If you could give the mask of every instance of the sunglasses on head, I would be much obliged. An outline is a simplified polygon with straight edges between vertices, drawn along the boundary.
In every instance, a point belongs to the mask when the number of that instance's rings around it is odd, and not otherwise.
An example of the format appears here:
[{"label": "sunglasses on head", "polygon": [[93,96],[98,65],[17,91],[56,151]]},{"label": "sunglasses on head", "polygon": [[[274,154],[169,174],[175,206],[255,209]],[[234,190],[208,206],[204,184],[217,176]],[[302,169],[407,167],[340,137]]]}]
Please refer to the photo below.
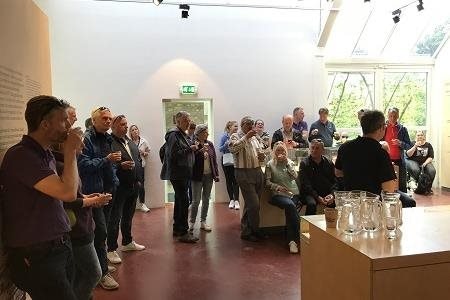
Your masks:
[{"label": "sunglasses on head", "polygon": [[93,114],[94,114],[99,111],[101,112],[102,111],[108,110],[109,112],[109,108],[102,106],[100,107],[98,107],[98,108],[94,110]]}]

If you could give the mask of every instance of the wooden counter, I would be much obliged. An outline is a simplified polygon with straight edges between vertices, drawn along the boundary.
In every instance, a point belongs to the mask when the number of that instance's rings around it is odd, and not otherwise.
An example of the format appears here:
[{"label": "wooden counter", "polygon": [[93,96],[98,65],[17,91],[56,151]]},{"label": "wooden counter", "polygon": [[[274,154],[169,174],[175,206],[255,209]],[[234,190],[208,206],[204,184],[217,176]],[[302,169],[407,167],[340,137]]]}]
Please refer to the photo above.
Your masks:
[{"label": "wooden counter", "polygon": [[450,206],[435,206],[437,207],[403,209],[403,224],[400,228],[400,236],[394,240],[387,240],[382,230],[372,234],[364,233],[354,236],[349,236],[339,232],[335,229],[326,229],[324,215],[304,216],[301,220],[301,300],[331,299],[338,300],[390,300],[401,299],[414,300],[449,299],[450,292]]}]

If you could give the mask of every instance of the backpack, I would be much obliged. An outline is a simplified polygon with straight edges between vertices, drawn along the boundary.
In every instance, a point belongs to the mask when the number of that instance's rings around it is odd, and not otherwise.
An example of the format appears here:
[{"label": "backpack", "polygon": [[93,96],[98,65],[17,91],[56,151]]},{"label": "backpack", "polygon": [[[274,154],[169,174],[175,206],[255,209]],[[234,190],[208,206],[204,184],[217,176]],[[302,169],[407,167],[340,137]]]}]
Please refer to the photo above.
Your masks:
[{"label": "backpack", "polygon": [[159,154],[159,156],[162,164],[164,162],[166,147],[166,143],[165,143],[160,147]]},{"label": "backpack", "polygon": [[429,189],[431,186],[431,180],[429,176],[429,175],[424,172],[424,168],[422,166],[419,176],[417,184],[417,188],[413,191],[417,194],[426,194]]}]

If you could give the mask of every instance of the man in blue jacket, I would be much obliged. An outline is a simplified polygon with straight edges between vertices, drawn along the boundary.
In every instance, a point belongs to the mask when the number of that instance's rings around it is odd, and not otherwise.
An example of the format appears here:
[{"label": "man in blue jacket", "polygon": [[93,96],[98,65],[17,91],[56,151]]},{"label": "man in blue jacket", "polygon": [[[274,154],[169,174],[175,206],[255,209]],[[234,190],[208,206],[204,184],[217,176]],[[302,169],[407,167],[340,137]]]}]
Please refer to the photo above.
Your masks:
[{"label": "man in blue jacket", "polygon": [[[93,126],[85,132],[84,143],[85,147],[78,158],[78,166],[80,175],[82,182],[82,190],[83,194],[101,193],[113,193],[117,180],[113,168],[113,163],[121,160],[121,152],[113,152],[111,146],[112,140],[111,136],[106,132],[111,128],[112,116],[111,111],[106,107],[98,107],[92,111],[91,116]],[[108,290],[116,289],[120,286],[109,273],[108,268],[106,245],[107,233],[107,224],[112,203],[103,207],[93,208],[93,218],[95,223],[94,240],[94,244],[102,270],[102,278],[100,282],[101,287]]]}]

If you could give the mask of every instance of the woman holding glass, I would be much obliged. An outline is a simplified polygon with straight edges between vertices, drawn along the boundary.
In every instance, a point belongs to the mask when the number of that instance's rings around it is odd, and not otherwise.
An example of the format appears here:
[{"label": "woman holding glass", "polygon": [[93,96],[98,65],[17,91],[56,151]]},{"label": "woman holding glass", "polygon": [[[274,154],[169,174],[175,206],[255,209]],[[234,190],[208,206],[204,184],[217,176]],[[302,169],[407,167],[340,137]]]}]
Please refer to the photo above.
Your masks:
[{"label": "woman holding glass", "polygon": [[208,129],[207,125],[201,124],[196,126],[194,134],[195,139],[195,143],[198,143],[198,150],[194,151],[195,159],[191,183],[192,183],[192,203],[190,217],[189,230],[193,231],[197,216],[200,199],[202,202],[202,207],[200,219],[200,229],[209,232],[213,229],[206,223],[210,197],[213,181],[217,182],[219,181],[216,155],[213,143],[207,139],[208,135]]},{"label": "woman holding glass", "polygon": [[289,243],[289,249],[291,253],[298,253],[299,231],[299,217],[295,203],[300,201],[299,194],[299,189],[296,181],[297,177],[297,173],[294,168],[294,164],[287,156],[287,149],[284,143],[280,141],[274,144],[271,160],[267,164],[265,170],[265,179],[266,187],[270,189],[272,196],[269,202],[271,204],[285,210],[287,229],[287,235]]},{"label": "woman holding glass", "polygon": [[268,133],[269,132],[264,131],[264,121],[260,119],[257,119],[255,122],[255,130],[263,145],[263,149],[265,149],[269,148],[270,144],[270,137]]},{"label": "woman holding glass", "polygon": [[235,178],[234,171],[233,155],[230,152],[228,146],[230,140],[230,136],[238,131],[238,125],[237,121],[228,121],[225,127],[225,131],[222,136],[220,140],[219,147],[219,151],[223,153],[222,158],[222,165],[225,176],[226,182],[227,191],[230,199],[229,206],[230,209],[240,209],[239,198],[239,187]]}]

